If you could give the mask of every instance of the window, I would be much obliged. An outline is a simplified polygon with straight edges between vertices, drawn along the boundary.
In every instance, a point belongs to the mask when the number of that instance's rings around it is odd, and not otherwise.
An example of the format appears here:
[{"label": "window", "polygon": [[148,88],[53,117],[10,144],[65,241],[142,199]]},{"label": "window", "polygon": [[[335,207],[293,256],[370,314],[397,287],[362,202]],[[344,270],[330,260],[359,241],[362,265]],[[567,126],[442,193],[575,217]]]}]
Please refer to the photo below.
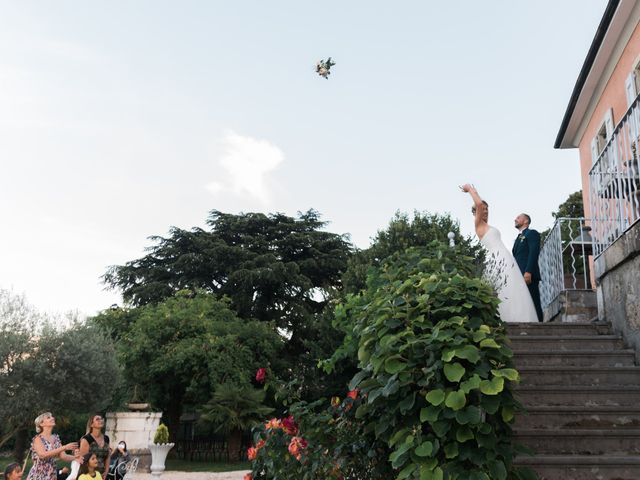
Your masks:
[{"label": "window", "polygon": [[625,85],[625,89],[627,100],[627,106],[630,106],[635,100],[637,96],[640,91],[640,59],[635,61],[635,65],[633,69],[627,78]]},{"label": "window", "polygon": [[601,125],[592,141],[591,145],[592,163],[594,163],[603,151],[613,133],[614,129],[612,109],[609,109],[605,115]]}]

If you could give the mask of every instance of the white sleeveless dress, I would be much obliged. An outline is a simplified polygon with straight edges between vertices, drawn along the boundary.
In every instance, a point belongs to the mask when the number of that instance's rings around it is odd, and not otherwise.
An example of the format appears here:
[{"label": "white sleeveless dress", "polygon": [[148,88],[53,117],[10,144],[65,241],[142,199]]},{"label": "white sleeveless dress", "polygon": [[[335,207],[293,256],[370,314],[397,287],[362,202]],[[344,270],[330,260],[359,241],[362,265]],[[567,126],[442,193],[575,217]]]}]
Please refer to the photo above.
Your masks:
[{"label": "white sleeveless dress", "polygon": [[502,320],[506,322],[538,322],[534,305],[522,274],[512,254],[502,242],[500,233],[496,228],[489,226],[488,232],[479,240],[487,251],[485,278],[495,287],[500,303],[498,309]]}]

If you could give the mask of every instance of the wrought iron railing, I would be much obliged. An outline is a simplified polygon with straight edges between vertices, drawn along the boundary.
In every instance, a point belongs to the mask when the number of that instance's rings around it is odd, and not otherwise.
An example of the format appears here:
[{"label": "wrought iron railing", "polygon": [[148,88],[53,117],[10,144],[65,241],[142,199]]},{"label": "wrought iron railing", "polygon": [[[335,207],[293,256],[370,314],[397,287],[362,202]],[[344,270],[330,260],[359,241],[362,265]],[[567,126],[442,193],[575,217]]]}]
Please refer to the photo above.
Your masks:
[{"label": "wrought iron railing", "polygon": [[[589,257],[592,253],[591,222],[584,218],[558,218],[545,239],[539,255],[539,266],[541,275],[540,290],[541,303],[543,310],[548,309],[554,302],[562,291],[592,289],[589,262]],[[551,317],[555,316],[556,312],[549,312]]]},{"label": "wrought iron railing", "polygon": [[638,164],[640,128],[640,110],[639,97],[633,103],[615,129],[609,140],[595,162],[589,173],[591,218],[593,218],[592,227],[592,234],[594,241],[594,256],[598,256],[616,240],[632,225],[640,218],[640,173]]}]

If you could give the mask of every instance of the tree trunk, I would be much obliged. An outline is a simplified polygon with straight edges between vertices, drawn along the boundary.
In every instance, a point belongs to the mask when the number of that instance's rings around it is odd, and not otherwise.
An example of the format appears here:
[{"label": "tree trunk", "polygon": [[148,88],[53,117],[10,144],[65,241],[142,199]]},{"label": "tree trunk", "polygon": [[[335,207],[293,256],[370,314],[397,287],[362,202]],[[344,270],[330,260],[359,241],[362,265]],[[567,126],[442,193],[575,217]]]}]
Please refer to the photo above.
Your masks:
[{"label": "tree trunk", "polygon": [[15,437],[15,443],[14,447],[13,456],[16,462],[22,463],[25,457],[25,453],[28,447],[27,444],[27,439],[28,433],[27,429],[21,429],[16,432]]},{"label": "tree trunk", "polygon": [[234,429],[229,433],[228,438],[228,444],[229,460],[232,462],[236,462],[240,460],[242,437],[242,430]]}]

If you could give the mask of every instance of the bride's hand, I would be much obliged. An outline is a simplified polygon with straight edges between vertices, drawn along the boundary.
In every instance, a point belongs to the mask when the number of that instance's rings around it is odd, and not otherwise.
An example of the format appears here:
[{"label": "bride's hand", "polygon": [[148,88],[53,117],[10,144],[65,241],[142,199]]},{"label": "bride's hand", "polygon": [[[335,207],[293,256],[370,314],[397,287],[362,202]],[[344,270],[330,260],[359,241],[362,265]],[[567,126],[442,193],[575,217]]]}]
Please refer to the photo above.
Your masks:
[{"label": "bride's hand", "polygon": [[472,185],[471,185],[467,183],[459,187],[462,191],[463,192],[467,193],[472,189]]}]

